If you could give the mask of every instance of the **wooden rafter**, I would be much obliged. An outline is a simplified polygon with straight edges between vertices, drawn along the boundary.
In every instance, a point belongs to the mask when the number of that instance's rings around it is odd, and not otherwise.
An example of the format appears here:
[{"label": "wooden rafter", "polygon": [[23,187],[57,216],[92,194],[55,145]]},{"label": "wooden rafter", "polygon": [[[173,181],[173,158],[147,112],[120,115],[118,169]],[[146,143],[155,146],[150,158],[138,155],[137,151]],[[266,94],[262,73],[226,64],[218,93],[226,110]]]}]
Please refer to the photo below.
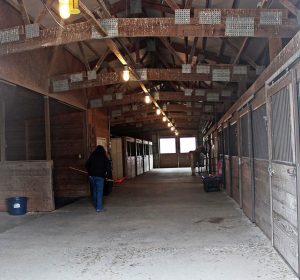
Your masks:
[{"label": "wooden rafter", "polygon": [[84,48],[82,42],[78,42],[78,45],[80,52],[81,55],[84,63],[85,65],[86,70],[89,71],[91,70],[86,54],[84,50]]},{"label": "wooden rafter", "polygon": [[[225,34],[224,22],[219,25],[209,25],[205,26],[197,24],[196,18],[190,25],[176,25],[173,18],[117,18],[119,30],[118,37],[171,37],[182,37],[186,36],[191,37],[227,37]],[[92,40],[92,32],[94,28],[98,31],[104,33],[103,29],[92,13],[88,13],[86,9],[82,9],[83,13],[91,21],[67,25],[62,29],[59,27],[42,30],[39,37],[0,45],[0,55],[25,51],[40,48],[61,45],[88,40]],[[256,25],[254,33],[254,37],[266,37],[264,38],[274,37],[291,38],[299,29],[297,22],[292,19],[284,19],[283,25],[277,26],[268,26]],[[227,14],[248,16],[259,17],[260,12],[259,9],[246,10],[240,9],[236,10],[222,10],[225,15]],[[104,40],[107,45],[111,44],[112,40],[104,38],[99,40]],[[286,10],[282,10],[284,17],[287,13]],[[209,31],[214,29],[214,32]]]},{"label": "wooden rafter", "polygon": [[[175,68],[171,69],[147,68],[147,81],[213,81],[212,74],[199,74],[195,72],[188,74],[182,73],[182,69]],[[107,85],[111,85],[120,83],[124,83],[122,76],[122,72],[111,72],[107,73],[99,73],[96,80],[85,80],[81,82],[73,83],[69,83],[69,90],[81,89],[84,88],[102,86]],[[231,75],[230,80],[232,82],[240,82],[246,80],[251,80],[251,76],[245,75]],[[71,74],[66,74],[58,76],[52,78],[52,85],[56,81],[62,81],[69,80]],[[212,68],[225,69],[231,69],[232,65],[213,65]],[[141,83],[133,77],[131,81]],[[87,74],[83,72],[83,77]]]},{"label": "wooden rafter", "polygon": [[28,13],[23,0],[17,0],[18,4],[19,4],[22,17],[24,24],[29,24],[31,23],[30,20]]}]

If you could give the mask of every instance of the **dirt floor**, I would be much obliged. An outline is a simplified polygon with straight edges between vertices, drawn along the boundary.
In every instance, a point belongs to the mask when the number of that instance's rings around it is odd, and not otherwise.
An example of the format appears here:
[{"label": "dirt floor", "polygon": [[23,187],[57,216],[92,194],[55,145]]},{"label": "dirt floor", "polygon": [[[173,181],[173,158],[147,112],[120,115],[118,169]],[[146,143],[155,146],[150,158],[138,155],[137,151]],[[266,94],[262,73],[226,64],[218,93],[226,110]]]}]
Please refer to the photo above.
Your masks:
[{"label": "dirt floor", "polygon": [[246,218],[236,203],[223,193],[204,193],[200,177],[191,177],[188,169],[159,169],[146,174],[115,187],[111,196],[105,198],[105,207],[107,211],[103,213],[96,213],[88,199],[83,199],[49,214],[28,214],[22,217],[12,217],[4,213],[0,213],[0,279],[45,280],[63,279],[102,280],[165,280],[240,280],[257,279],[270,280],[297,279],[292,271],[272,247],[270,242],[260,230]]}]

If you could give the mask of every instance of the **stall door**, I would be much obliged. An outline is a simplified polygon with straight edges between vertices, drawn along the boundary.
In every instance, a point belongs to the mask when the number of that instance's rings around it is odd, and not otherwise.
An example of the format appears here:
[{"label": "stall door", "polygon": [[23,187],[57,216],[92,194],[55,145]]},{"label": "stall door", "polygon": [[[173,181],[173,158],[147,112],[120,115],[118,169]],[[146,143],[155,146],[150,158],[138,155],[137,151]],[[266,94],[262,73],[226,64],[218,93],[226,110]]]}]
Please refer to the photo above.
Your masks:
[{"label": "stall door", "polygon": [[272,222],[273,230],[272,235],[273,245],[298,274],[298,228],[297,205],[297,182],[296,155],[295,146],[300,144],[295,141],[295,98],[295,92],[292,81],[292,74],[288,74],[275,84],[267,88],[267,99],[269,127],[269,171],[271,188],[272,208]]}]

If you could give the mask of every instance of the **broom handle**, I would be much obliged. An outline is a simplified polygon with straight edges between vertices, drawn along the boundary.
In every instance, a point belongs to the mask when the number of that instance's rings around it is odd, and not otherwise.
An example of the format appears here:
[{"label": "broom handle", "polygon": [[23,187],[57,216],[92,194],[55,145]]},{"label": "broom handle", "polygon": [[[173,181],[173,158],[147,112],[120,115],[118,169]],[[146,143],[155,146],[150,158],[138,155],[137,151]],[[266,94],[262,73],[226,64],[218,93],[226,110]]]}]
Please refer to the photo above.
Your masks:
[{"label": "broom handle", "polygon": [[[87,172],[83,170],[78,169],[73,167],[70,167],[68,168],[74,171],[76,171],[80,173],[88,175],[88,172]],[[114,181],[111,179],[107,179],[107,178],[104,180],[112,182]]]}]

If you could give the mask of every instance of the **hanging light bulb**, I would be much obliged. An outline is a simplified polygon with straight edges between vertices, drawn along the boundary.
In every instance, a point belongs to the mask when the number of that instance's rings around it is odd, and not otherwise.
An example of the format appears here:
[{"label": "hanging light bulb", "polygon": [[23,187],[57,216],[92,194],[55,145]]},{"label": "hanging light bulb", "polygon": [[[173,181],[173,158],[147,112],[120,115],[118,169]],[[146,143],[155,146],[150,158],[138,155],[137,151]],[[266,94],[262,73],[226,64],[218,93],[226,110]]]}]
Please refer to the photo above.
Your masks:
[{"label": "hanging light bulb", "polygon": [[169,127],[173,126],[172,125],[169,121],[168,126]]},{"label": "hanging light bulb", "polygon": [[172,126],[171,129],[171,131],[174,131],[175,129],[176,128]]},{"label": "hanging light bulb", "polygon": [[167,120],[166,116],[165,116],[162,118],[163,122],[166,122]]},{"label": "hanging light bulb", "polygon": [[175,134],[177,137],[179,133],[176,131]]},{"label": "hanging light bulb", "polygon": [[145,103],[149,104],[150,102],[151,104],[151,100],[150,96],[146,95],[145,98]]},{"label": "hanging light bulb", "polygon": [[129,81],[130,75],[129,71],[129,67],[126,65],[124,66],[123,75],[123,79],[125,82]]},{"label": "hanging light bulb", "polygon": [[70,5],[69,0],[59,0],[59,13],[62,19],[66,19],[70,17]]},{"label": "hanging light bulb", "polygon": [[161,114],[161,111],[158,107],[156,110],[156,114],[159,115]]}]

